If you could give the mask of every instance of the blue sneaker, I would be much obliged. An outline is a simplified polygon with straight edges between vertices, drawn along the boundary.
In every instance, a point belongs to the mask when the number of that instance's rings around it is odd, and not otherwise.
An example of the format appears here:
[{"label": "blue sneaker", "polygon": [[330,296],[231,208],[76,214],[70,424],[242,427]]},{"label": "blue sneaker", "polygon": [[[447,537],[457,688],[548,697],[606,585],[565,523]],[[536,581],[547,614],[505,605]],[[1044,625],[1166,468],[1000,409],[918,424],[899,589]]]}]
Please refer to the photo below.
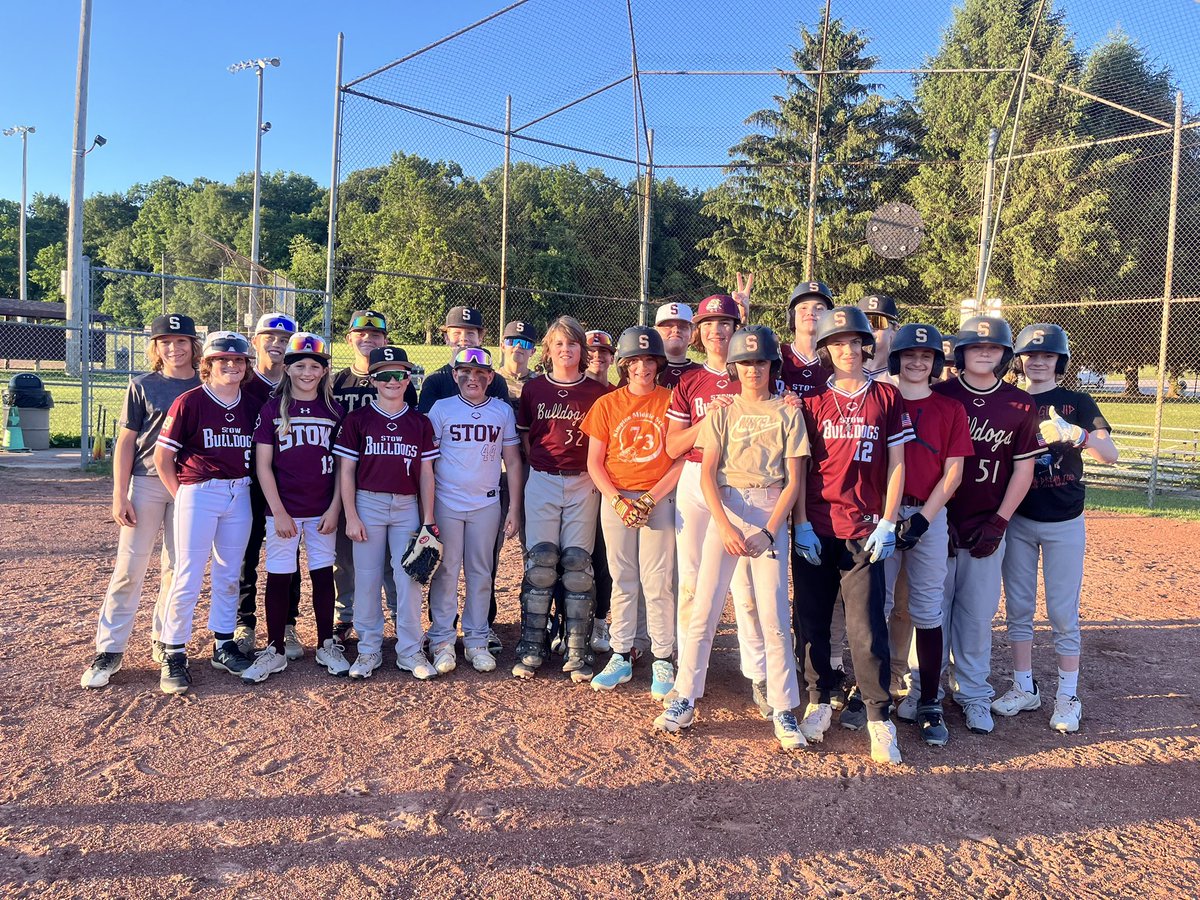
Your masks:
[{"label": "blue sneaker", "polygon": [[593,677],[590,683],[594,690],[601,691],[612,691],[619,685],[630,681],[632,677],[632,663],[629,657],[614,652],[603,671]]},{"label": "blue sneaker", "polygon": [[652,666],[652,681],[650,691],[653,699],[661,701],[674,689],[675,673],[671,661],[664,659],[656,659]]}]

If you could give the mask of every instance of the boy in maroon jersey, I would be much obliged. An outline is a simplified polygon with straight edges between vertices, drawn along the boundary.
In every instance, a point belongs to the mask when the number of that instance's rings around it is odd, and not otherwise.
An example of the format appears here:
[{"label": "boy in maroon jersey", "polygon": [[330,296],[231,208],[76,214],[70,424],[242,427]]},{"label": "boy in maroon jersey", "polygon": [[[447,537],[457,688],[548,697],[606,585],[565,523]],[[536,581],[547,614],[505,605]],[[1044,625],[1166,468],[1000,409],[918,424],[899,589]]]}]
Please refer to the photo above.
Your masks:
[{"label": "boy in maroon jersey", "polygon": [[419,584],[409,577],[401,562],[411,539],[419,533],[436,543],[437,533],[434,523],[434,475],[432,462],[438,455],[430,421],[405,403],[404,394],[413,368],[403,348],[387,346],[371,351],[369,373],[378,393],[374,402],[347,414],[335,442],[334,453],[339,459],[340,492],[345,510],[346,534],[354,542],[355,596],[353,625],[359,637],[358,655],[348,674],[355,679],[367,679],[382,663],[383,614],[381,596],[385,558],[389,549],[397,591],[396,644],[397,667],[425,681],[439,674],[422,651],[423,633],[421,622],[422,591]]},{"label": "boy in maroon jersey", "polygon": [[831,694],[840,680],[830,663],[830,622],[839,591],[845,605],[847,630],[858,683],[867,707],[872,760],[894,764],[901,762],[894,725],[888,720],[890,659],[884,610],[885,592],[883,561],[895,551],[895,529],[904,481],[904,444],[913,438],[912,428],[895,387],[867,379],[862,370],[874,344],[873,333],[865,314],[855,307],[838,307],[825,314],[818,325],[816,346],[822,362],[833,372],[825,387],[802,399],[812,451],[806,482],[794,509],[796,553],[809,565],[796,574],[794,624],[805,658],[805,671],[810,700],[800,729],[808,741],[821,741],[832,720]]},{"label": "boy in maroon jersey", "polygon": [[[815,345],[815,337],[818,320],[823,313],[833,308],[834,300],[831,290],[822,282],[814,281],[797,284],[789,297],[789,319],[794,336],[793,341],[782,349],[783,360],[781,378],[786,389],[802,397],[823,387],[831,373],[821,363],[817,356]],[[798,560],[793,559],[793,568]]]},{"label": "boy in maroon jersey", "polygon": [[947,510],[953,552],[948,565],[943,612],[949,658],[953,665],[951,684],[955,699],[963,708],[967,727],[974,733],[989,734],[994,728],[990,705],[995,693],[988,681],[991,661],[992,622],[999,605],[1005,529],[1031,485],[1036,459],[1046,448],[1040,433],[1036,403],[1029,394],[1002,380],[1013,359],[1012,331],[1006,321],[997,317],[975,316],[963,322],[954,351],[959,378],[935,385],[934,392],[961,402],[966,410],[975,453]]}]

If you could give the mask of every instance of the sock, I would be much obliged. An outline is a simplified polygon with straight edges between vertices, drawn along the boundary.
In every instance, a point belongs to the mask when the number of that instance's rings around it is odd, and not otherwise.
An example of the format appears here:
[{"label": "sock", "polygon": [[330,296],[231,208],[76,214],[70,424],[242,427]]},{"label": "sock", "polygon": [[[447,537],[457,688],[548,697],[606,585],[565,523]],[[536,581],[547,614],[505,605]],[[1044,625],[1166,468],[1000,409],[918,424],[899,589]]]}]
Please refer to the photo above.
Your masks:
[{"label": "sock", "polygon": [[1013,670],[1013,681],[1019,689],[1032,694],[1034,688],[1034,683],[1032,670],[1022,671]]},{"label": "sock", "polygon": [[916,649],[921,690],[920,704],[931,704],[936,703],[941,674],[941,667],[943,651],[943,629],[939,626],[931,629],[916,628],[915,632],[916,636]]},{"label": "sock", "polygon": [[1058,681],[1057,696],[1062,697],[1077,697],[1079,671],[1066,672],[1060,668],[1058,671]]},{"label": "sock", "polygon": [[839,655],[835,656],[831,654],[830,661],[830,665],[835,671],[837,670],[844,669],[844,661],[843,656]]},{"label": "sock", "polygon": [[334,595],[334,584],[333,567],[329,566],[321,569],[313,570],[309,573],[312,585],[313,599],[313,607],[317,630],[317,637],[318,647],[323,646],[325,641],[333,637]]},{"label": "sock", "polygon": [[278,653],[284,654],[284,635],[290,600],[290,588],[292,573],[268,573],[265,595],[268,641],[268,646],[274,646]]},{"label": "sock", "polygon": [[213,632],[214,643],[220,643],[232,640],[233,638],[233,633],[223,633]]}]

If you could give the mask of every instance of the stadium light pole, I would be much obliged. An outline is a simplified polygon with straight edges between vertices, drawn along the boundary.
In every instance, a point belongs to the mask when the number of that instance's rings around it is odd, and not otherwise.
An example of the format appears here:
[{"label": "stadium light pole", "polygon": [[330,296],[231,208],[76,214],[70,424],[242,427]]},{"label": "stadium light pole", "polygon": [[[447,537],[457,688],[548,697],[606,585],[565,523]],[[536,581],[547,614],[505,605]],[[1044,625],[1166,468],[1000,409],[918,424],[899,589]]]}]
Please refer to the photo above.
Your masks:
[{"label": "stadium light pole", "polygon": [[5,136],[20,135],[22,142],[22,167],[21,200],[19,223],[19,300],[27,301],[27,254],[26,231],[27,205],[27,139],[29,134],[37,132],[35,126],[15,126],[2,131]]},{"label": "stadium light pole", "polygon": [[[278,67],[281,61],[278,57],[245,60],[231,65],[227,69],[233,74],[248,69],[254,69],[257,77],[257,110],[253,191],[251,263],[250,283],[254,285],[258,283],[258,269],[260,262],[260,192],[261,170],[261,146],[263,134],[270,130],[271,124],[263,122],[264,73],[267,66]],[[252,287],[250,317],[254,319],[257,303],[256,292]]]}]

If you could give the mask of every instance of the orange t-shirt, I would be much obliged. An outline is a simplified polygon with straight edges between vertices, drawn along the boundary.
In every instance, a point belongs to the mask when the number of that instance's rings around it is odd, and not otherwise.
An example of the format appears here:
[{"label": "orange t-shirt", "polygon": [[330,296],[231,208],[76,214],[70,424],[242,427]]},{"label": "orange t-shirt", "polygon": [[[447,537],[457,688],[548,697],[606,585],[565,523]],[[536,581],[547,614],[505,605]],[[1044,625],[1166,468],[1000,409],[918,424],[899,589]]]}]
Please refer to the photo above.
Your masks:
[{"label": "orange t-shirt", "polygon": [[667,429],[666,412],[671,396],[671,390],[658,386],[649,394],[638,396],[633,394],[628,387],[621,387],[596,400],[581,422],[580,427],[589,437],[607,443],[605,467],[615,486],[625,491],[646,491],[653,487],[670,468],[674,461],[666,454],[665,440]]}]

